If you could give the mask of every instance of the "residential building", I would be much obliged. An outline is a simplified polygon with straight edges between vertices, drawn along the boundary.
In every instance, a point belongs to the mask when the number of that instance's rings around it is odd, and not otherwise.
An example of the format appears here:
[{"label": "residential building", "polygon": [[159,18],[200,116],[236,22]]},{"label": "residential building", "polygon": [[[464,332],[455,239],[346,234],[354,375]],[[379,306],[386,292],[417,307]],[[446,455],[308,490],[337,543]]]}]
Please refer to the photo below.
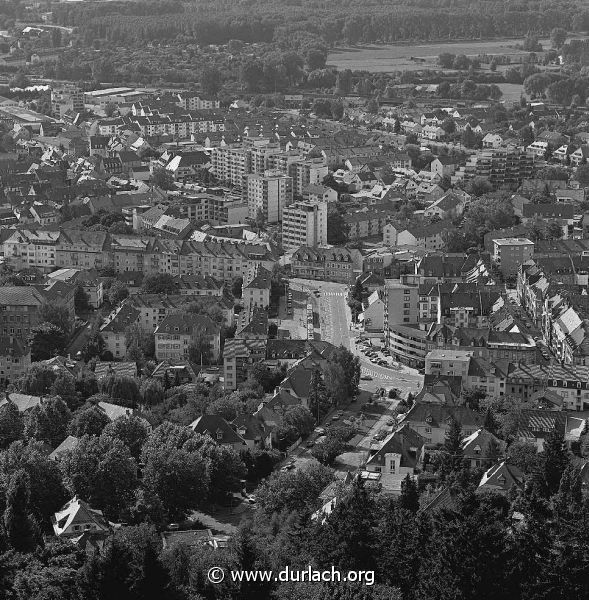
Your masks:
[{"label": "residential building", "polygon": [[445,233],[452,229],[452,224],[447,221],[438,221],[430,224],[418,225],[411,225],[397,234],[396,246],[402,246],[419,247],[428,250],[439,250],[443,249],[445,244],[444,237]]},{"label": "residential building", "polygon": [[258,214],[261,213],[267,223],[276,223],[281,221],[283,209],[293,203],[293,182],[292,178],[279,172],[266,171],[263,175],[257,174],[247,175],[245,192],[248,204],[248,214],[250,219],[255,220]]},{"label": "residential building", "polygon": [[493,240],[493,252],[492,257],[504,276],[512,276],[517,274],[520,266],[521,265],[532,258],[534,251],[534,243],[527,238],[505,238]]},{"label": "residential building", "polygon": [[282,246],[287,251],[294,250],[302,246],[315,247],[327,244],[327,203],[323,201],[318,202],[310,201],[308,202],[296,202],[283,209],[282,218]]},{"label": "residential building", "polygon": [[259,263],[255,263],[244,273],[242,289],[242,297],[244,305],[244,312],[248,314],[256,307],[267,309],[270,304],[270,297],[272,281],[272,273],[266,269]]},{"label": "residential building", "polygon": [[424,210],[424,217],[438,217],[443,220],[446,219],[455,219],[463,214],[467,201],[471,197],[467,194],[460,194],[449,191]]},{"label": "residential building", "polygon": [[110,351],[112,355],[115,359],[121,359],[125,357],[127,352],[126,333],[128,327],[138,322],[139,318],[141,314],[140,310],[129,304],[123,304],[107,317],[104,324],[100,327],[100,334],[105,343],[105,350]]},{"label": "residential building", "polygon": [[386,225],[391,216],[391,210],[372,210],[368,209],[346,214],[343,217],[344,221],[348,227],[348,236],[350,240],[357,240],[370,237],[382,236]]},{"label": "residential building", "polygon": [[366,463],[366,471],[380,474],[380,482],[384,493],[399,495],[401,491],[401,482],[408,476],[414,477],[417,469],[422,466],[425,446],[425,439],[415,431],[407,424],[403,424],[399,429],[388,436],[377,451],[369,457]]},{"label": "residential building", "polygon": [[40,308],[45,301],[43,294],[36,287],[30,286],[5,286],[0,288],[0,334],[3,336],[13,336],[22,340],[27,339],[32,329],[41,322]]},{"label": "residential building", "polygon": [[304,197],[306,188],[311,184],[321,184],[329,172],[328,166],[323,158],[315,159],[295,161],[288,166],[288,174],[292,179],[292,187],[294,195]]},{"label": "residential building", "polygon": [[31,365],[31,354],[30,347],[26,346],[24,341],[14,336],[0,335],[0,384],[4,387],[12,383],[13,384],[22,376],[27,372]]},{"label": "residential building", "polygon": [[247,380],[250,368],[254,365],[265,359],[267,340],[251,339],[234,339],[225,340],[223,355],[224,382],[223,386],[225,390],[236,390],[240,384]]},{"label": "residential building", "polygon": [[499,459],[504,457],[507,444],[498,438],[492,433],[483,428],[480,428],[469,436],[463,438],[461,445],[464,459],[468,461],[472,469],[483,467],[487,468]]},{"label": "residential building", "polygon": [[53,529],[56,536],[70,539],[74,542],[84,534],[90,533],[95,534],[108,534],[110,531],[110,526],[108,522],[104,517],[102,511],[93,508],[86,502],[75,496],[71,500],[62,507],[52,518]]},{"label": "residential building", "polygon": [[194,432],[203,435],[207,435],[219,445],[228,446],[238,452],[247,448],[245,440],[232,428],[230,424],[221,417],[213,414],[205,414],[195,420],[189,426]]},{"label": "residential building", "polygon": [[294,277],[353,284],[358,276],[362,271],[362,255],[358,250],[338,247],[328,248],[312,248],[304,246],[295,251],[292,256],[291,267]]},{"label": "residential building", "polygon": [[384,297],[384,292],[381,290],[376,290],[367,298],[367,305],[362,313],[365,332],[384,332],[384,327],[385,306]]},{"label": "residential building", "polygon": [[425,371],[427,375],[431,374],[449,376],[459,376],[465,379],[467,378],[470,364],[473,353],[469,351],[433,350],[426,355],[425,366]]},{"label": "residential building", "polygon": [[[189,359],[189,350],[192,344],[199,341],[199,346],[204,353],[202,337],[209,343],[209,360],[217,362],[220,352],[220,327],[208,317],[201,315],[184,313],[168,315],[158,326],[155,332],[155,355],[158,360],[170,359],[179,361]],[[201,354],[201,360],[207,361],[207,357]],[[200,362],[197,355],[195,362]]]},{"label": "residential building", "polygon": [[401,423],[406,424],[424,438],[426,444],[435,446],[444,444],[453,420],[457,421],[461,426],[462,434],[468,437],[482,426],[483,415],[463,405],[453,405],[432,403],[416,401],[404,416]]},{"label": "residential building", "polygon": [[421,328],[416,324],[390,324],[385,332],[386,343],[393,359],[414,368],[423,368],[425,364],[425,358],[428,352],[427,337],[427,331]]},{"label": "residential building", "polygon": [[328,203],[337,201],[338,197],[337,191],[330,187],[325,186],[321,184],[309,184],[303,189],[303,193],[302,195],[304,200],[312,202],[323,202]]},{"label": "residential building", "polygon": [[384,323],[385,332],[387,332],[392,325],[399,324],[408,324],[417,323],[418,318],[419,296],[418,286],[412,283],[405,283],[401,280],[392,280],[386,279],[384,289],[384,302],[385,306]]},{"label": "residential building", "polygon": [[521,489],[524,484],[524,475],[519,468],[504,461],[493,465],[486,471],[482,477],[478,487],[477,492],[489,491],[505,495],[514,488]]}]

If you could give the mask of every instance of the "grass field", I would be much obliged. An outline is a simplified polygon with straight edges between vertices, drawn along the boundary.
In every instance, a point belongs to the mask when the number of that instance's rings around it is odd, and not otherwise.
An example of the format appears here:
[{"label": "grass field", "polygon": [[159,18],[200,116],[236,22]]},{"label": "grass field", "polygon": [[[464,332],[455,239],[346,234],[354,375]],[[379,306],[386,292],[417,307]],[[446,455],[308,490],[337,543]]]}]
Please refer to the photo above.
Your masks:
[{"label": "grass field", "polygon": [[[523,39],[508,39],[504,40],[466,41],[442,43],[379,45],[372,45],[336,48],[328,57],[328,64],[334,66],[339,69],[364,70],[372,72],[385,72],[411,70],[420,70],[428,68],[436,68],[438,55],[445,52],[456,54],[464,54],[471,57],[481,54],[526,54],[521,50],[516,49],[516,45],[522,43]],[[544,48],[550,48],[550,41],[543,38],[540,42]],[[425,59],[426,63],[410,61],[411,57]],[[585,36],[575,36],[576,38]]]}]

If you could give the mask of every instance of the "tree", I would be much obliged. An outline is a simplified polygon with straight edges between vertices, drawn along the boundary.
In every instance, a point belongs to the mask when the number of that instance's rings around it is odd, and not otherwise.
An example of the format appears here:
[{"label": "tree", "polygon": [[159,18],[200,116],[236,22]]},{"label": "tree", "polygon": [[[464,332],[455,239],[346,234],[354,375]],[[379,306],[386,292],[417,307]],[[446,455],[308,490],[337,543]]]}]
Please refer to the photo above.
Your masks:
[{"label": "tree", "polygon": [[448,455],[451,463],[454,467],[458,466],[463,455],[462,446],[462,429],[460,423],[454,418],[452,418],[447,432],[444,444],[444,449]]},{"label": "tree", "polygon": [[326,65],[327,55],[326,51],[322,48],[310,48],[306,54],[306,61],[307,67],[309,71],[314,71],[320,69],[324,69],[325,65]]},{"label": "tree", "polygon": [[209,489],[209,462],[196,447],[198,443],[197,436],[189,429],[180,427],[170,423],[165,423],[153,430],[142,449],[141,460],[144,465],[143,474],[143,483],[146,490],[160,499],[169,519],[174,520],[183,518],[188,512],[197,508],[206,500]]},{"label": "tree", "polygon": [[40,307],[39,312],[42,322],[50,323],[60,329],[67,334],[70,332],[71,321],[69,313],[66,307],[61,305],[51,304],[45,301]]},{"label": "tree", "polygon": [[211,66],[206,66],[202,71],[200,77],[200,82],[201,88],[205,95],[210,96],[216,96],[222,88],[222,75],[218,68]]},{"label": "tree", "polygon": [[256,494],[258,504],[266,514],[270,515],[284,511],[298,511],[310,514],[316,507],[319,495],[327,485],[334,480],[334,475],[332,470],[316,462],[312,461],[295,470],[286,472],[276,471],[261,483],[257,489]]},{"label": "tree", "polygon": [[143,403],[149,406],[153,406],[162,403],[164,399],[165,390],[159,380],[152,378],[142,381],[140,390],[141,396],[143,399]]},{"label": "tree", "polygon": [[569,524],[575,522],[582,510],[583,499],[582,492],[582,480],[580,468],[570,463],[566,468],[562,475],[558,491],[553,501],[555,513],[562,521]]},{"label": "tree", "polygon": [[326,390],[329,398],[332,405],[336,405],[347,397],[347,387],[345,381],[345,373],[343,367],[339,364],[330,362],[325,366],[323,374]]},{"label": "tree", "polygon": [[9,84],[10,87],[13,88],[25,89],[31,85],[30,79],[21,71],[18,71],[15,76],[10,79]]},{"label": "tree", "polygon": [[69,434],[79,438],[85,435],[99,436],[107,425],[110,423],[110,420],[104,411],[95,405],[90,405],[75,414],[69,426]]},{"label": "tree", "polygon": [[417,512],[419,508],[419,491],[418,493],[417,485],[412,477],[408,474],[401,483],[401,494],[399,500],[399,506],[404,509],[408,510],[413,513]]},{"label": "tree", "polygon": [[487,178],[481,177],[476,177],[470,181],[468,187],[468,191],[472,196],[479,197],[484,195],[493,191],[493,187],[491,183]]},{"label": "tree", "polygon": [[190,361],[199,364],[210,364],[212,357],[212,349],[209,335],[204,328],[198,328],[193,332],[192,341],[188,348],[188,354]]},{"label": "tree", "polygon": [[473,132],[471,127],[468,124],[462,133],[461,142],[466,148],[475,148],[478,144],[478,140],[477,135]]},{"label": "tree", "polygon": [[41,404],[34,406],[25,413],[24,434],[27,439],[32,439],[47,443],[54,448],[58,445],[65,439],[69,423],[71,419],[71,413],[66,403],[60,398],[51,398],[43,400]]},{"label": "tree", "polygon": [[563,473],[569,464],[569,460],[564,441],[563,435],[554,429],[546,438],[541,458],[541,465],[543,477],[549,495],[555,494],[558,490]]},{"label": "tree", "polygon": [[241,298],[242,296],[243,277],[235,277],[232,281],[231,288],[231,292],[235,299],[236,298]]},{"label": "tree", "polygon": [[23,417],[18,408],[12,401],[8,400],[3,406],[0,406],[0,448],[4,449],[17,440],[22,439],[24,431],[24,424]]},{"label": "tree", "polygon": [[134,408],[141,402],[141,396],[137,382],[133,377],[113,374],[105,377],[100,380],[99,387],[100,391],[109,395],[112,400],[119,405]]},{"label": "tree", "polygon": [[556,221],[550,221],[546,229],[546,234],[548,239],[557,240],[563,238],[563,230],[561,225]]},{"label": "tree", "polygon": [[153,274],[150,274],[143,278],[142,291],[148,294],[174,294],[177,290],[177,285],[173,276],[166,273],[157,273]]},{"label": "tree", "polygon": [[589,164],[582,164],[577,167],[576,172],[576,179],[584,186],[589,186]]},{"label": "tree", "polygon": [[153,186],[161,188],[163,190],[171,190],[175,189],[175,185],[173,175],[170,171],[164,168],[155,168],[152,173],[151,178],[151,182]]},{"label": "tree", "polygon": [[305,437],[313,430],[314,422],[313,417],[307,408],[303,406],[292,406],[287,409],[283,417],[283,422],[279,432],[279,437],[284,437],[289,439],[291,443],[300,437]]},{"label": "tree", "polygon": [[329,517],[321,527],[321,533],[315,537],[313,552],[315,558],[321,566],[333,565],[342,569],[360,569],[371,568],[374,563],[374,527],[375,523],[374,508],[374,500],[365,488],[361,478],[357,478],[346,495],[338,502]]},{"label": "tree", "polygon": [[133,415],[118,418],[106,425],[102,432],[102,437],[105,438],[117,439],[123,442],[128,449],[135,460],[139,460],[143,446],[149,435],[145,421]]},{"label": "tree", "polygon": [[456,57],[454,54],[448,53],[441,53],[438,57],[438,63],[442,68],[447,69],[452,69],[453,67],[454,61]]},{"label": "tree", "polygon": [[30,483],[29,488],[30,493],[29,508],[38,523],[42,525],[45,531],[51,531],[50,519],[66,500],[66,493],[57,463],[47,455],[46,448],[42,443],[34,441],[17,441],[0,454],[0,496],[3,500],[6,491],[10,485],[10,480],[17,471],[23,470],[28,474]]},{"label": "tree", "polygon": [[134,323],[125,329],[125,334],[127,350],[127,356],[132,357],[135,353],[141,361],[146,357],[154,357],[155,353],[155,338],[153,332],[147,332],[142,329],[138,323]]},{"label": "tree", "polygon": [[11,478],[9,487],[6,496],[6,508],[4,512],[4,524],[7,540],[11,547],[18,552],[31,552],[39,545],[41,541],[37,525],[29,512],[30,490],[30,480],[28,474],[23,469],[15,472]]},{"label": "tree", "polygon": [[107,295],[109,301],[113,306],[119,304],[129,296],[129,290],[121,281],[114,280],[108,290]]},{"label": "tree", "polygon": [[50,366],[40,363],[34,363],[27,371],[25,375],[18,380],[16,386],[19,391],[26,394],[40,396],[49,394],[52,387],[56,379],[56,374]]},{"label": "tree", "polygon": [[31,359],[34,361],[46,360],[55,356],[63,353],[67,344],[67,337],[65,332],[61,329],[50,323],[45,322],[31,329],[29,340],[31,348]]},{"label": "tree", "polygon": [[104,110],[105,114],[106,117],[109,118],[113,117],[113,116],[118,109],[117,105],[111,102],[108,102],[105,106]]},{"label": "tree", "polygon": [[259,231],[263,231],[265,229],[266,221],[266,216],[262,208],[258,208],[256,212],[255,219],[254,218],[255,225],[258,230]]},{"label": "tree", "polygon": [[324,415],[328,412],[330,405],[325,384],[323,380],[323,377],[319,369],[315,369],[312,374],[310,384],[309,395],[308,399],[309,409],[314,418],[319,422]]},{"label": "tree", "polygon": [[333,351],[329,358],[329,363],[337,364],[342,367],[344,374],[345,393],[348,398],[355,397],[358,393],[358,386],[359,386],[361,370],[359,358],[343,346],[340,346]]},{"label": "tree", "polygon": [[70,410],[74,410],[79,407],[80,403],[79,395],[76,389],[75,383],[71,375],[61,374],[60,373],[52,384],[50,392],[52,396],[58,396],[65,401]]},{"label": "tree", "polygon": [[86,312],[90,309],[89,300],[89,296],[85,291],[82,285],[78,285],[76,288],[74,299],[76,313]]},{"label": "tree", "polygon": [[229,422],[233,421],[243,410],[244,404],[235,393],[222,396],[211,402],[207,407],[207,413],[219,415],[224,419]]},{"label": "tree", "polygon": [[560,27],[555,27],[557,28],[552,29],[550,37],[553,48],[560,49],[566,41],[567,35],[566,30]]},{"label": "tree", "polygon": [[137,487],[137,464],[127,447],[121,440],[106,436],[97,436],[84,435],[72,449],[65,451],[60,458],[60,465],[66,485],[70,492],[84,499],[95,508],[103,510],[108,518],[118,519],[124,510],[129,507]]}]

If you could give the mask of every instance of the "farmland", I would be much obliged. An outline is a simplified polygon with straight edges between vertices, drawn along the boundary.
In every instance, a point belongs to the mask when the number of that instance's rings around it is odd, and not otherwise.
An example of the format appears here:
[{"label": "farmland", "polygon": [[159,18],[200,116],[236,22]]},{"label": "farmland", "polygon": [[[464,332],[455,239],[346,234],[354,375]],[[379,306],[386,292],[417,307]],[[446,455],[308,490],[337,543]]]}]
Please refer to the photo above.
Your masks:
[{"label": "farmland", "polygon": [[[428,68],[437,68],[437,58],[440,53],[464,54],[472,57],[480,54],[521,55],[527,53],[522,50],[518,50],[515,46],[522,43],[522,39],[502,39],[498,40],[425,43],[384,45],[368,45],[352,47],[338,47],[328,57],[328,64],[340,69],[363,70],[371,72],[385,72],[415,70],[420,70]],[[544,48],[550,48],[550,41],[543,38],[540,42]],[[425,59],[425,62],[412,61],[411,57]]]}]

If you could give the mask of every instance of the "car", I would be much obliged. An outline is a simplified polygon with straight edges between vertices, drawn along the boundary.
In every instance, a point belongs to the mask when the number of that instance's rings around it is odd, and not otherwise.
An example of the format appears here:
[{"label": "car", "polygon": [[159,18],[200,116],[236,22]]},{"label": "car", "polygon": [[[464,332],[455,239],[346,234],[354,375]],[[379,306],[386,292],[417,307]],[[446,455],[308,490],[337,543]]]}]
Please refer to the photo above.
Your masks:
[{"label": "car", "polygon": [[396,423],[395,419],[392,418],[388,419],[387,422],[386,422],[388,426],[392,426],[396,424]]},{"label": "car", "polygon": [[362,380],[367,381],[371,381],[374,379],[369,375],[363,375],[359,378]]},{"label": "car", "polygon": [[341,418],[336,414],[331,417],[331,421],[334,422],[332,421],[337,421]]},{"label": "car", "polygon": [[324,435],[325,433],[325,429],[321,427],[316,427],[314,430],[314,432],[320,435]]},{"label": "car", "polygon": [[245,502],[246,501],[249,504],[256,504],[256,500],[250,496],[251,497],[246,498]]},{"label": "car", "polygon": [[313,440],[308,440],[306,443],[306,447],[309,448],[313,447],[315,445],[315,441]]}]

